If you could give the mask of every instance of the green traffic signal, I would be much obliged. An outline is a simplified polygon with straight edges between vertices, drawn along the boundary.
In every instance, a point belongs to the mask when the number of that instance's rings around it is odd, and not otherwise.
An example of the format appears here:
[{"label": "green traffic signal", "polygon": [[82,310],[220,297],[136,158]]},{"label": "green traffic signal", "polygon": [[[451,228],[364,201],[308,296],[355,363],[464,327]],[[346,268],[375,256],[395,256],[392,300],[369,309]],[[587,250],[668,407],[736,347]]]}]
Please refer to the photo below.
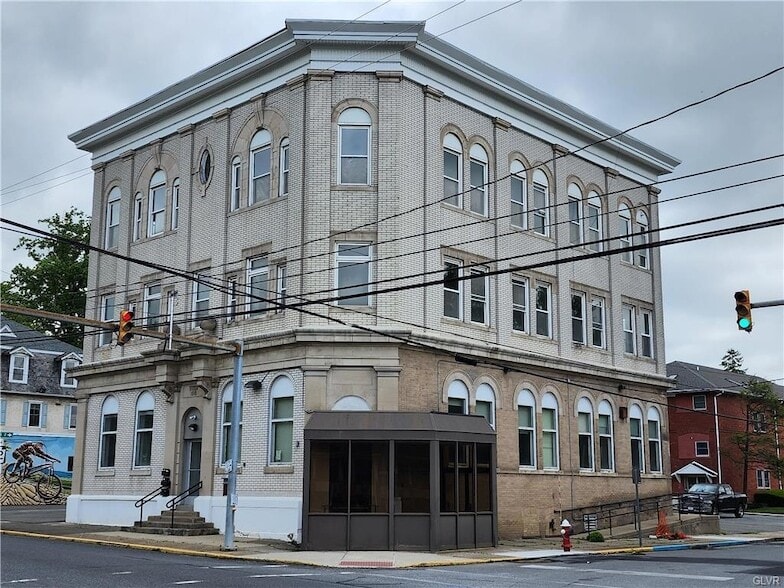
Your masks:
[{"label": "green traffic signal", "polygon": [[737,323],[739,330],[744,330],[747,332],[751,332],[753,324],[751,312],[752,304],[750,298],[749,290],[743,290],[734,293],[736,304]]},{"label": "green traffic signal", "polygon": [[744,317],[738,320],[738,325],[740,328],[745,330],[750,328],[751,326],[751,321],[748,317]]}]

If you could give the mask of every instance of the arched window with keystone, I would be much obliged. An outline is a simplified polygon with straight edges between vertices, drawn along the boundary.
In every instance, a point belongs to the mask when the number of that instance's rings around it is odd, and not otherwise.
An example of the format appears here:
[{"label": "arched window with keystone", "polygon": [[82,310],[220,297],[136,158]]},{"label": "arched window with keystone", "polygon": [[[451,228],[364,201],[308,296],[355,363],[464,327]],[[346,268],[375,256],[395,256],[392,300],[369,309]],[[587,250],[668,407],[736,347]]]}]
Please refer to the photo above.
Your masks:
[{"label": "arched window with keystone", "polygon": [[353,107],[343,110],[338,119],[338,150],[339,154],[338,169],[338,183],[346,185],[369,185],[371,174],[371,116],[362,108]]}]

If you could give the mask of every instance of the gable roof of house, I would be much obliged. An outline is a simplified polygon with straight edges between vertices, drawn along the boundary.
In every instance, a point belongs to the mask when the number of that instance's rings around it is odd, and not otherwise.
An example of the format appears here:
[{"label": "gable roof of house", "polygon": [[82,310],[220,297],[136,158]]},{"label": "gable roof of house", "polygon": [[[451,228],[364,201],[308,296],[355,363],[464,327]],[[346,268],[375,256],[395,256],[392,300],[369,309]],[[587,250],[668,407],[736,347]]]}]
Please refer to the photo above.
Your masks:
[{"label": "gable roof of house", "polygon": [[[670,390],[669,394],[678,394],[711,391],[719,391],[725,393],[740,393],[742,386],[754,381],[765,380],[753,375],[736,373],[717,368],[684,362],[675,361],[667,364],[667,375],[675,380],[676,386]],[[773,391],[784,401],[784,387],[770,382]]]},{"label": "gable roof of house", "polygon": [[82,353],[80,349],[68,343],[59,340],[52,336],[44,334],[18,322],[0,315],[0,345],[4,352],[23,347],[35,355],[36,350],[50,353],[75,354],[81,359]]}]

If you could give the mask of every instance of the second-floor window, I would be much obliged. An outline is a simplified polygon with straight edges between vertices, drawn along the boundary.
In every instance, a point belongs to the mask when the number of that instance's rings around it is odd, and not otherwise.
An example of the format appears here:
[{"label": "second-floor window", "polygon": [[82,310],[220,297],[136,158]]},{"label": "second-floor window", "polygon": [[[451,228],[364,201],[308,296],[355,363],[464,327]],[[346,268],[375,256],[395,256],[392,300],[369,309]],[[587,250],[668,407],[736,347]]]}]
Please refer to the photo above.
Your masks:
[{"label": "second-floor window", "polygon": [[148,213],[148,229],[147,236],[150,237],[163,233],[165,229],[166,211],[166,176],[164,170],[158,170],[153,175],[150,182]]},{"label": "second-floor window", "polygon": [[459,279],[461,274],[461,263],[456,260],[445,260],[444,265],[444,291],[443,314],[446,317],[462,320],[462,281]]},{"label": "second-floor window", "polygon": [[118,237],[120,220],[121,193],[119,187],[115,187],[109,192],[106,213],[105,249],[111,249],[116,248],[118,244]]},{"label": "second-floor window", "polygon": [[536,288],[536,334],[551,338],[551,285],[543,282],[538,282]]},{"label": "second-floor window", "polygon": [[62,360],[61,365],[61,378],[60,383],[61,387],[75,388],[77,385],[77,380],[73,376],[69,375],[69,370],[78,366],[80,363],[77,359],[71,358]]},{"label": "second-floor window", "polygon": [[634,354],[636,353],[636,341],[635,318],[635,307],[630,305],[624,304],[622,307],[622,315],[624,339],[624,349],[625,353]]},{"label": "second-floor window", "polygon": [[25,353],[13,353],[10,355],[9,370],[9,382],[14,383],[27,383],[30,357]]},{"label": "second-floor window", "polygon": [[370,290],[372,245],[365,243],[338,243],[336,250],[336,288],[338,296],[352,295],[356,294],[356,296],[339,300],[338,304],[342,306],[370,306]]},{"label": "second-floor window", "polygon": [[[104,322],[112,322],[116,320],[115,313],[116,309],[115,304],[115,298],[114,294],[101,296],[101,320]],[[108,330],[102,330],[98,339],[98,346],[110,345],[112,343],[113,331],[106,329]]]},{"label": "second-floor window", "polygon": [[486,270],[479,268],[475,268],[471,270],[470,288],[471,286],[471,322],[486,325],[489,323],[488,293],[488,278],[486,274]]},{"label": "second-floor window", "polygon": [[340,115],[338,121],[339,134],[338,139],[339,146],[338,179],[338,184],[361,185],[366,185],[370,183],[371,117],[364,109],[354,107],[345,109]]},{"label": "second-floor window", "polygon": [[153,284],[145,287],[144,292],[143,311],[143,323],[145,327],[155,328],[161,321],[161,302],[162,288],[160,284]]},{"label": "second-floor window", "polygon": [[652,312],[643,310],[641,313],[641,330],[640,334],[641,342],[641,356],[649,358],[653,358],[653,335]]},{"label": "second-floor window", "polygon": [[70,404],[65,407],[64,415],[63,428],[69,430],[76,429],[77,425],[77,404]]},{"label": "second-floor window", "polygon": [[605,320],[604,299],[599,297],[593,297],[591,303],[591,343],[594,347],[603,348],[605,347],[605,340],[604,336],[605,330]]},{"label": "second-floor window", "polygon": [[585,315],[586,311],[585,306],[585,294],[581,292],[572,292],[571,297],[572,336],[572,341],[581,344],[585,344],[586,332]]},{"label": "second-floor window", "polygon": [[512,327],[514,331],[521,332],[528,332],[528,283],[525,278],[515,277],[512,281]]},{"label": "second-floor window", "polygon": [[24,427],[39,428],[46,428],[47,412],[47,407],[46,403],[25,401],[23,405],[23,419],[22,424]]},{"label": "second-floor window", "polygon": [[209,313],[211,288],[206,284],[199,281],[193,283],[192,319],[195,325],[202,319],[207,317]]},{"label": "second-floor window", "polygon": [[267,300],[269,296],[268,286],[269,276],[269,265],[267,259],[262,257],[248,260],[247,277],[247,305],[249,314],[259,314],[267,311],[268,307]]}]

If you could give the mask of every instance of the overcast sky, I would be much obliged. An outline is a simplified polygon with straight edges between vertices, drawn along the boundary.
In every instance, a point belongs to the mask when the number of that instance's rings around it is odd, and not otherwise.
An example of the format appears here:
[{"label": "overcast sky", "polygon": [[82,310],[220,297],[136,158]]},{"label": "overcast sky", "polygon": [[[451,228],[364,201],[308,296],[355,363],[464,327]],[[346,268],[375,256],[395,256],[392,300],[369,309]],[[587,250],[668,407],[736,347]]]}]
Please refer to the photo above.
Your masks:
[{"label": "overcast sky", "polygon": [[[89,155],[41,175],[36,175],[83,155],[66,136],[282,29],[286,18],[354,19],[371,10],[365,20],[427,20],[426,30],[437,35],[504,6],[511,2],[377,2],[132,3],[0,2],[2,133],[2,217],[30,224],[73,206],[90,212],[92,189]],[[622,130],[784,65],[784,2],[643,2],[530,2],[526,0],[442,36],[444,40]],[[662,248],[667,362],[677,360],[715,366],[729,347],[742,352],[748,372],[772,379],[784,378],[784,307],[754,309],[752,334],[737,330],[732,297],[735,290],[749,289],[755,302],[784,299],[784,230],[780,227]],[[784,74],[779,74],[634,132],[634,136],[681,159],[674,177],[784,152]],[[662,226],[784,202],[784,180],[779,179],[659,205]],[[661,199],[784,173],[784,160],[778,160],[662,185]],[[662,234],[662,238],[783,216],[782,209]],[[2,230],[2,280],[23,257],[11,251],[19,235]],[[430,17],[456,4],[441,16]]]}]

